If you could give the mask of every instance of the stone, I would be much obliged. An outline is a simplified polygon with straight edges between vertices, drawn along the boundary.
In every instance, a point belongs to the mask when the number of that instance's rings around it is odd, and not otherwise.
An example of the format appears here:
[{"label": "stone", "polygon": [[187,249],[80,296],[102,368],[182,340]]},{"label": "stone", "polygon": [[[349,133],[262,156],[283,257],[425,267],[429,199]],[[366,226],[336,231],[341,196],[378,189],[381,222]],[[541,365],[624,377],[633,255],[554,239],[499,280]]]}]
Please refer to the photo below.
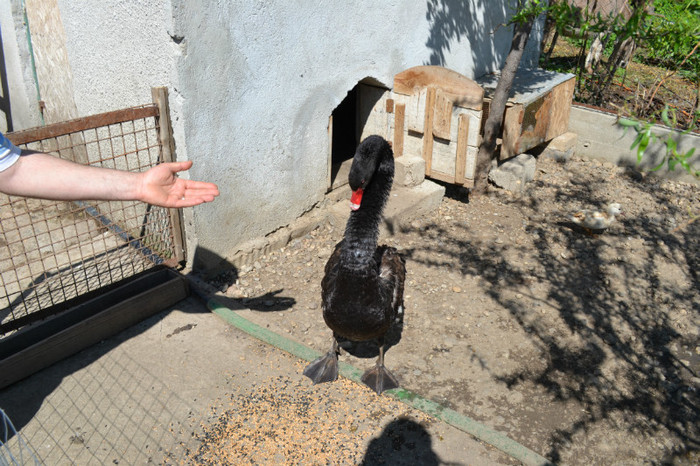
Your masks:
[{"label": "stone", "polygon": [[534,178],[536,163],[535,157],[529,154],[521,154],[504,162],[499,166],[493,166],[489,174],[489,180],[497,186],[515,193],[522,192],[526,183]]},{"label": "stone", "polygon": [[425,177],[425,160],[421,157],[404,155],[395,159],[395,169],[394,184],[398,186],[405,186],[409,187],[416,186],[422,183]]},{"label": "stone", "polygon": [[578,135],[572,132],[567,132],[551,140],[541,154],[542,157],[551,158],[560,162],[566,162],[573,154],[577,143]]}]

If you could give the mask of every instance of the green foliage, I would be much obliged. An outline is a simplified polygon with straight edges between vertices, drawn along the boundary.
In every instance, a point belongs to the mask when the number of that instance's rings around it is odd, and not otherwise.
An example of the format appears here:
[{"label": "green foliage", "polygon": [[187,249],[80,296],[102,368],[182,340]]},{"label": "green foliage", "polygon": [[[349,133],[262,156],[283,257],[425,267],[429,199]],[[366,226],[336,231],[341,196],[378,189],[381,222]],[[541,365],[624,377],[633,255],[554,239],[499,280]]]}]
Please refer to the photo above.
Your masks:
[{"label": "green foliage", "polygon": [[515,14],[510,19],[510,23],[515,24],[524,24],[530,21],[546,11],[548,7],[545,1],[541,0],[518,0],[517,2]]},{"label": "green foliage", "polygon": [[[637,160],[638,165],[642,161],[645,153],[650,144],[660,142],[665,145],[666,151],[662,162],[652,169],[652,171],[658,170],[666,163],[670,171],[674,170],[679,165],[689,173],[697,178],[700,178],[700,170],[696,169],[690,165],[690,159],[696,150],[693,148],[684,153],[679,153],[677,149],[677,141],[673,136],[680,133],[672,132],[666,135],[665,139],[653,131],[653,124],[649,122],[643,122],[631,119],[624,118],[619,118],[618,124],[627,130],[632,129],[638,133],[629,150],[636,150]],[[674,129],[677,125],[675,113],[666,106],[662,113],[661,118],[664,124]],[[687,134],[692,130],[689,129],[679,134]]]},{"label": "green foliage", "polygon": [[681,74],[693,80],[700,79],[700,51],[692,51],[700,41],[700,0],[656,0],[655,5],[655,14],[650,17],[650,24],[644,41],[643,60],[652,64],[659,64],[673,70],[682,63]]}]

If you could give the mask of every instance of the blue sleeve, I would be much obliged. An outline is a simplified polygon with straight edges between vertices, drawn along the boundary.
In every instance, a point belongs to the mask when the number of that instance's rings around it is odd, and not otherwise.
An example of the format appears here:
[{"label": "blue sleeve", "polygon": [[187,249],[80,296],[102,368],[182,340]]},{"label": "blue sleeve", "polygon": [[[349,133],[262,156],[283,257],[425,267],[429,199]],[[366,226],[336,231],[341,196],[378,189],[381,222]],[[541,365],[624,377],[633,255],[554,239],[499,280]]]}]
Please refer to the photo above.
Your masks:
[{"label": "blue sleeve", "polygon": [[0,133],[0,172],[5,170],[14,164],[18,160],[21,153],[21,150],[9,141],[4,135],[5,134]]}]

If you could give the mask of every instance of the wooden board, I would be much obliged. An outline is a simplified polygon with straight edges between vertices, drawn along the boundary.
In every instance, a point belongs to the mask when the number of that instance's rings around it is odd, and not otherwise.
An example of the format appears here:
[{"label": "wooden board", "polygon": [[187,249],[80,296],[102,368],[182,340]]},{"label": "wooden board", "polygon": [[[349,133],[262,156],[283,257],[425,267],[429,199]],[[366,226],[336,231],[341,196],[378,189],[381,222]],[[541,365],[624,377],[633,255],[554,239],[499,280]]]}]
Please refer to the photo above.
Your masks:
[{"label": "wooden board", "polygon": [[[568,123],[575,82],[575,76],[543,70],[529,70],[519,74],[514,83],[505,112],[501,137],[502,141],[499,159],[505,160],[528,150],[565,133],[568,129]],[[497,76],[489,75],[477,80],[485,87],[484,122],[488,116],[490,102],[497,83]]]},{"label": "wooden board", "polygon": [[450,139],[450,132],[452,116],[453,104],[450,96],[441,89],[437,87],[435,97],[433,126],[432,130],[435,137],[443,139]]},{"label": "wooden board", "polygon": [[136,107],[104,113],[53,124],[46,126],[33,128],[5,134],[14,145],[19,145],[40,140],[62,136],[71,133],[113,124],[156,116],[159,115],[157,105],[149,105],[141,107]]},{"label": "wooden board", "polygon": [[[79,305],[53,318],[3,339],[0,344],[0,388],[5,387],[119,332],[173,305],[189,295],[189,288],[185,278],[170,269],[160,269],[143,274],[137,279]],[[91,317],[83,318],[87,314]]]},{"label": "wooden board", "polygon": [[24,6],[31,33],[32,49],[36,76],[38,83],[41,98],[40,107],[44,123],[49,124],[74,118],[78,116],[77,107],[74,100],[72,71],[70,65],[66,43],[66,36],[57,0],[24,0]]},{"label": "wooden board", "polygon": [[405,116],[405,104],[395,104],[395,118],[393,146],[394,156],[399,157],[403,155],[404,151],[404,138]]},{"label": "wooden board", "polygon": [[434,107],[436,92],[436,87],[429,87],[427,90],[427,95],[425,107],[425,121],[423,137],[423,141],[422,156],[425,161],[425,172],[426,176],[430,176],[432,164],[433,142],[433,127]]},{"label": "wooden board", "polygon": [[440,88],[446,98],[450,99],[454,105],[477,110],[481,110],[483,101],[484,91],[481,86],[457,72],[440,66],[417,66],[406,70],[394,76],[394,92],[406,95],[412,95],[416,90],[430,86]]}]

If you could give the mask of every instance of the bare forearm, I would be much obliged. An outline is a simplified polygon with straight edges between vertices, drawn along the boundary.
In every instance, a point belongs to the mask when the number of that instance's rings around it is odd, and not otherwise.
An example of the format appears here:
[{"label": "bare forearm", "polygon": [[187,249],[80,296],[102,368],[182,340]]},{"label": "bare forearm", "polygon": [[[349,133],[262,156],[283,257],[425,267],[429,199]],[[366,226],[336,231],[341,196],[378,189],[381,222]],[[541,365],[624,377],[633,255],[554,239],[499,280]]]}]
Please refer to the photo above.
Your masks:
[{"label": "bare forearm", "polygon": [[140,180],[141,174],[123,171],[92,167],[78,164],[46,154],[37,152],[23,152],[23,156],[11,167],[0,174],[0,190],[7,194],[57,200],[137,200],[140,192]]}]

